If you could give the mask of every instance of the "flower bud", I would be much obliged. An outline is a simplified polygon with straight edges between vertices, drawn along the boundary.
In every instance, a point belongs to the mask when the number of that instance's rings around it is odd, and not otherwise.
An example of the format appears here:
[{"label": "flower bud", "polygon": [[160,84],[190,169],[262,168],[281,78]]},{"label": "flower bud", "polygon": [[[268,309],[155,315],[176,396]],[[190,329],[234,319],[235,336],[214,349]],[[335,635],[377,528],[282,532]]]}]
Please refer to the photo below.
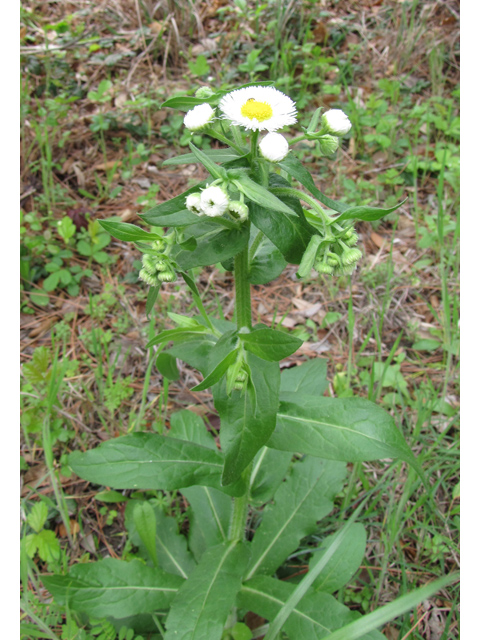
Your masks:
[{"label": "flower bud", "polygon": [[338,149],[339,145],[339,139],[334,136],[326,134],[319,137],[318,139],[320,146],[320,150],[323,155],[331,155]]},{"label": "flower bud", "polygon": [[198,98],[202,99],[206,99],[214,95],[214,91],[209,87],[207,86],[203,86],[198,89],[195,93],[195,97]]},{"label": "flower bud", "polygon": [[260,143],[259,148],[263,157],[274,163],[279,162],[287,156],[289,149],[288,141],[281,133],[271,132],[264,137]]},{"label": "flower bud", "polygon": [[339,109],[332,109],[323,114],[322,119],[322,124],[332,135],[339,136],[343,136],[351,129],[352,125],[349,119],[343,111]]},{"label": "flower bud", "polygon": [[357,244],[358,240],[359,239],[357,234],[354,232],[352,235],[345,240],[345,244],[349,247],[353,247]]},{"label": "flower bud", "polygon": [[229,199],[224,190],[217,186],[210,186],[203,190],[201,194],[200,204],[202,212],[209,217],[218,217],[223,215],[229,206]]},{"label": "flower bud", "polygon": [[157,240],[152,243],[152,249],[155,251],[160,252],[164,250],[166,246],[165,242],[162,240]]},{"label": "flower bud", "polygon": [[193,132],[201,131],[205,127],[213,120],[215,113],[214,109],[207,103],[196,106],[192,109],[188,111],[184,118],[184,124],[186,128]]},{"label": "flower bud", "polygon": [[149,285],[153,286],[157,284],[156,278],[151,274],[144,269],[141,269],[139,273],[139,278]]},{"label": "flower bud", "polygon": [[326,263],[322,262],[318,262],[315,266],[315,270],[320,274],[324,274],[331,275],[334,273],[334,268],[330,265]]},{"label": "flower bud", "polygon": [[341,257],[343,265],[354,265],[362,258],[362,254],[360,250],[356,247],[348,250],[343,253]]},{"label": "flower bud", "polygon": [[175,280],[176,279],[176,275],[174,272],[170,271],[165,271],[167,272],[161,272],[157,274],[157,277],[158,281],[163,282],[171,282]]},{"label": "flower bud", "polygon": [[148,254],[144,254],[142,258],[142,263],[145,271],[153,275],[155,275],[156,270],[155,259],[152,255]]},{"label": "flower bud", "polygon": [[201,193],[194,193],[189,195],[188,195],[185,201],[186,206],[189,211],[199,216],[204,215],[202,210],[201,203]]},{"label": "flower bud", "polygon": [[247,205],[239,201],[230,201],[228,208],[229,212],[236,214],[239,220],[243,222],[248,219],[249,210]]}]

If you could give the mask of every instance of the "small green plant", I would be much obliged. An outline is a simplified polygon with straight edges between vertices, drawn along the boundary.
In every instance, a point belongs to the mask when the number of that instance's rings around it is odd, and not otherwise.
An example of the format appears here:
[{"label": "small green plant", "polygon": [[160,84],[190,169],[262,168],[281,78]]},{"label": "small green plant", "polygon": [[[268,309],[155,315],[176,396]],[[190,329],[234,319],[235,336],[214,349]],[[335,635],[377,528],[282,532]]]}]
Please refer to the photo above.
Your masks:
[{"label": "small green plant", "polygon": [[[427,483],[421,466],[389,413],[371,401],[351,394],[352,358],[339,397],[324,397],[327,386],[325,361],[317,358],[281,372],[279,362],[297,351],[303,339],[268,325],[252,323],[251,285],[271,282],[288,264],[297,265],[298,278],[311,278],[311,272],[340,278],[350,275],[362,258],[354,222],[379,220],[400,207],[351,206],[330,199],[321,192],[291,147],[306,139],[319,143],[323,155],[331,155],[352,123],[341,110],[316,110],[302,134],[289,141],[277,131],[296,122],[296,103],[275,88],[250,84],[230,93],[202,87],[195,96],[170,98],[163,106],[186,111],[184,136],[209,136],[225,145],[220,149],[202,149],[190,142],[190,153],[167,160],[166,165],[201,164],[210,177],[140,216],[153,231],[112,219],[101,222],[102,227],[119,240],[134,242],[143,255],[139,278],[149,286],[146,311],[150,315],[162,285],[184,279],[199,313],[191,316],[168,313],[176,328],[162,330],[149,340],[150,358],[147,380],[153,358],[164,379],[178,380],[177,357],[200,371],[204,379],[191,389],[196,393],[210,388],[220,420],[219,449],[214,432],[195,411],[175,411],[158,433],[139,431],[108,440],[93,450],[72,453],[68,460],[76,475],[108,488],[134,491],[125,511],[125,522],[130,538],[130,549],[138,548],[138,557],[75,564],[68,573],[42,577],[56,601],[90,617],[108,619],[142,633],[158,633],[166,640],[218,640],[252,638],[245,614],[252,612],[268,621],[261,630],[265,640],[289,638],[383,638],[377,627],[404,613],[458,577],[454,573],[366,615],[351,610],[332,594],[343,588],[358,569],[364,556],[367,532],[356,520],[371,498],[372,487],[364,501],[317,546],[308,547],[309,570],[299,580],[282,579],[288,559],[306,552],[298,547],[330,513],[347,477],[347,463],[396,457],[410,465],[409,478]],[[220,263],[234,275],[235,313],[233,322],[207,313],[192,270]],[[369,381],[371,398],[383,383],[407,396],[395,344],[386,362],[375,363]],[[162,508],[179,494],[187,505],[188,530]],[[114,411],[126,381],[119,378],[109,387]],[[97,335],[92,333],[100,383],[102,352]],[[381,348],[383,315],[374,335]],[[349,333],[353,336],[354,316],[350,298]],[[365,610],[369,591],[364,592],[359,602]],[[246,12],[245,2],[236,5]]]}]

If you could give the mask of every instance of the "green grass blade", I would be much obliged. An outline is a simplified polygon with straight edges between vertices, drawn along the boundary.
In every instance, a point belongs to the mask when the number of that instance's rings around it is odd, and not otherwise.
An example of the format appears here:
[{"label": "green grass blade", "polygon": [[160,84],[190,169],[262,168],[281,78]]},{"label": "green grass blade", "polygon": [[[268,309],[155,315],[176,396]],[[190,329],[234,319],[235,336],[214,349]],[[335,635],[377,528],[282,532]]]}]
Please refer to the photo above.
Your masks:
[{"label": "green grass blade", "polygon": [[383,625],[413,608],[421,602],[429,598],[442,589],[459,580],[459,573],[457,572],[438,579],[431,583],[399,598],[385,606],[337,630],[325,638],[325,640],[354,640]]}]

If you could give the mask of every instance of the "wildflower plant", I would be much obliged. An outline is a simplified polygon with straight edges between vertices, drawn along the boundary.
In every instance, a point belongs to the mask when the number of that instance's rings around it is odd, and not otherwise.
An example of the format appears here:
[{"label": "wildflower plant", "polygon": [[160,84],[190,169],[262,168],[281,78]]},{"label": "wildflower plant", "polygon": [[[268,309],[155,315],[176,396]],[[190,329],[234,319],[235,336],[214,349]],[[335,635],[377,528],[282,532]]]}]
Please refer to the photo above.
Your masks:
[{"label": "wildflower plant", "polygon": [[[424,475],[390,414],[363,397],[325,398],[326,366],[320,358],[280,372],[279,361],[295,353],[302,343],[297,337],[263,324],[252,324],[250,285],[265,284],[278,277],[288,263],[298,266],[297,277],[311,277],[312,271],[334,277],[352,273],[362,258],[354,225],[357,220],[377,220],[398,208],[351,207],[324,196],[292,149],[302,139],[318,141],[330,150],[349,129],[348,117],[340,111],[315,112],[308,127],[293,140],[278,132],[297,122],[295,102],[274,88],[252,84],[228,93],[202,88],[195,97],[170,98],[163,106],[185,110],[185,127],[220,141],[225,147],[204,152],[190,143],[191,153],[166,160],[165,165],[202,164],[210,177],[140,216],[152,232],[113,219],[101,223],[118,240],[133,241],[144,257],[139,279],[148,285],[147,315],[151,310],[162,284],[184,279],[199,310],[192,318],[169,313],[178,328],[161,331],[146,347],[157,347],[157,367],[166,378],[178,379],[177,357],[200,371],[204,379],[192,391],[211,390],[220,421],[219,444],[197,414],[187,410],[174,413],[164,433],[136,432],[106,441],[93,450],[70,454],[71,467],[81,478],[118,490],[136,490],[124,513],[131,542],[138,547],[140,558],[129,561],[111,558],[74,566],[67,574],[45,577],[43,582],[57,599],[77,611],[168,640],[252,639],[244,618],[249,611],[267,620],[263,632],[265,639],[366,638],[373,640],[385,637],[375,628],[412,607],[417,600],[401,604],[379,617],[376,612],[363,618],[333,597],[356,573],[365,553],[366,529],[355,521],[362,504],[338,531],[312,550],[308,571],[301,580],[279,580],[275,574],[296,551],[302,539],[318,530],[318,522],[333,510],[333,500],[346,482],[346,463],[398,457]],[[190,270],[220,263],[235,276],[235,317],[231,322],[208,315]],[[140,497],[139,491],[179,492],[188,503],[186,536],[180,535],[176,520],[162,511],[159,498]],[[432,594],[439,584],[429,585]]]}]

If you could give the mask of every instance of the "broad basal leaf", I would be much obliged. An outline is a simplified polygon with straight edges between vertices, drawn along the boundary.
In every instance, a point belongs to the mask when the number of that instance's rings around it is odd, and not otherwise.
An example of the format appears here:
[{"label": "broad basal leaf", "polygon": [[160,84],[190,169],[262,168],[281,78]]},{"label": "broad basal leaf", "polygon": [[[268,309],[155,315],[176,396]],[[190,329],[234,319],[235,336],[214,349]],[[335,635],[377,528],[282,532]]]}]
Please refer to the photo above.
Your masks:
[{"label": "broad basal leaf", "polygon": [[213,436],[207,429],[201,417],[192,411],[186,410],[181,410],[170,415],[170,428],[168,435],[174,438],[187,441],[198,444],[216,451],[217,449]]},{"label": "broad basal leaf", "polygon": [[251,546],[251,558],[245,579],[249,580],[256,574],[271,574],[296,550],[301,539],[315,531],[317,521],[327,515],[333,507],[332,498],[340,491],[345,473],[345,464],[321,460],[308,456],[302,461],[295,464],[291,476],[280,487],[274,495],[274,505],[268,505],[264,510],[261,524],[256,530]]},{"label": "broad basal leaf", "polygon": [[[223,466],[223,457],[220,452],[192,443],[152,433],[136,433],[107,441],[96,448],[85,453],[73,452],[69,457],[69,463],[76,474],[89,481],[119,489],[159,489],[170,491],[194,485],[204,485],[220,488],[220,476]],[[233,495],[242,495],[242,487],[234,485],[227,490]]]},{"label": "broad basal leaf", "polygon": [[148,613],[167,608],[180,587],[185,582],[182,578],[145,565],[139,559],[129,562],[108,558],[98,562],[74,565],[68,575],[41,576],[43,583],[53,596],[58,604],[66,605],[77,611],[86,612],[90,617],[100,618],[108,616],[119,618],[142,613]]},{"label": "broad basal leaf", "polygon": [[322,396],[328,386],[327,373],[327,359],[320,358],[314,358],[300,365],[283,370],[281,376],[280,390],[282,395],[283,392],[289,392],[315,396]]},{"label": "broad basal leaf", "polygon": [[[365,555],[366,541],[366,531],[364,526],[359,523],[354,523],[348,530],[338,549],[327,563],[313,584],[313,590],[331,593],[337,591],[349,582],[360,566]],[[324,538],[320,546],[320,549],[313,554],[309,563],[310,566],[318,561],[319,557],[323,555],[333,541],[334,535]]]},{"label": "broad basal leaf", "polygon": [[[350,610],[345,606],[341,604],[330,594],[310,592],[301,600],[287,620],[283,628],[290,640],[318,640],[328,637],[332,631],[360,618],[359,614]],[[295,588],[295,585],[265,576],[258,576],[243,585],[237,597],[237,606],[257,614],[271,621],[275,618],[280,609],[285,603]],[[362,636],[360,640],[386,640],[382,634],[376,631],[372,631]]]},{"label": "broad basal leaf", "polygon": [[[178,524],[175,518],[166,516],[162,509],[157,506],[152,506],[149,501],[130,500],[125,511],[125,524],[133,544],[139,548],[145,559],[151,558],[153,554],[159,567],[168,573],[177,575],[186,579],[195,567],[195,562],[190,552],[187,548],[187,539],[178,532]],[[150,525],[150,520],[153,515],[153,521]],[[148,514],[147,522],[145,517]]]},{"label": "broad basal leaf", "polygon": [[253,459],[257,452],[268,440],[275,427],[280,379],[279,367],[277,363],[267,362],[247,352],[246,360],[251,372],[246,390],[243,394],[235,389],[229,397],[226,392],[226,383],[225,379],[213,387],[214,402],[221,420],[220,438],[222,449],[225,454],[225,464],[222,479],[222,484],[227,485],[239,479],[243,471]]},{"label": "broad basal leaf", "polygon": [[188,537],[189,545],[198,563],[206,549],[227,541],[232,509],[232,499],[223,493],[210,487],[203,487],[197,486],[182,489],[181,492],[189,502],[190,506],[188,513],[189,517],[189,533]]},{"label": "broad basal leaf", "polygon": [[257,505],[263,504],[271,500],[274,494],[283,480],[291,463],[292,453],[272,449],[267,447],[262,447],[254,459],[250,481],[250,494],[251,502]]},{"label": "broad basal leaf", "polygon": [[241,543],[229,543],[211,548],[204,553],[200,562],[189,578],[179,590],[172,604],[166,623],[167,632],[164,640],[221,640],[224,626],[241,586],[241,581],[248,558],[247,548]]},{"label": "broad basal leaf", "polygon": [[372,402],[362,398],[337,398],[315,397],[301,394],[283,393],[280,405],[275,432],[268,443],[270,447],[336,460],[351,461],[362,461],[386,458],[399,458],[411,464],[422,475],[422,471],[391,416],[383,409]]}]

